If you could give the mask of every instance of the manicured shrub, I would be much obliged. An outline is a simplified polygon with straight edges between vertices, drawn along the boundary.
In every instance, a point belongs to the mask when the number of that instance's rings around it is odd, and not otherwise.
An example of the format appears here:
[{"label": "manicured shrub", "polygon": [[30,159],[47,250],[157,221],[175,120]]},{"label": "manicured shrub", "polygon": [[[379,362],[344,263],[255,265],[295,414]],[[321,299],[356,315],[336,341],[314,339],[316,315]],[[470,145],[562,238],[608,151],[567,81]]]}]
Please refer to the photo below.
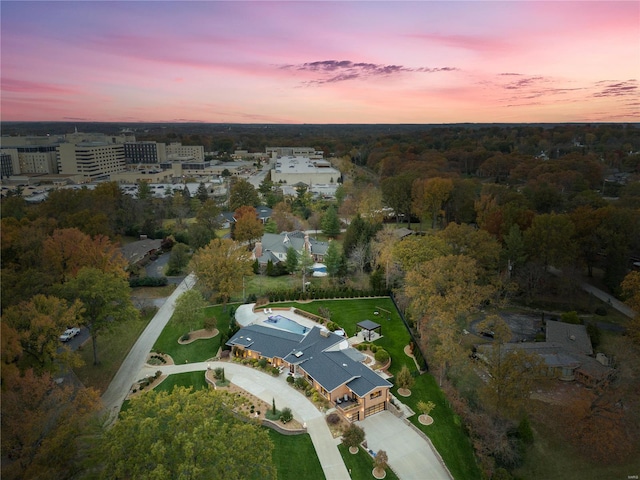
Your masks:
[{"label": "manicured shrub", "polygon": [[293,419],[293,417],[291,409],[287,407],[286,407],[282,410],[281,414],[280,419],[283,423],[287,423]]},{"label": "manicured shrub", "polygon": [[328,424],[332,425],[336,425],[340,423],[340,417],[338,413],[333,412],[328,415],[327,414],[326,420]]},{"label": "manicured shrub", "polygon": [[376,361],[382,364],[386,363],[389,359],[390,357],[389,353],[385,350],[381,348],[379,348],[375,354],[374,357]]},{"label": "manicured shrub", "polygon": [[371,352],[375,354],[377,352],[378,348],[377,346],[372,344],[370,348]]},{"label": "manicured shrub", "polygon": [[267,360],[265,358],[261,358],[263,359],[258,360],[257,364],[258,366],[259,367],[263,369],[266,368],[267,364]]},{"label": "manicured shrub", "polygon": [[190,333],[186,332],[188,333],[183,334],[181,338],[181,341],[185,342],[190,340]]},{"label": "manicured shrub", "polygon": [[288,376],[286,380],[288,384],[294,384],[295,380],[293,377],[294,376]]}]

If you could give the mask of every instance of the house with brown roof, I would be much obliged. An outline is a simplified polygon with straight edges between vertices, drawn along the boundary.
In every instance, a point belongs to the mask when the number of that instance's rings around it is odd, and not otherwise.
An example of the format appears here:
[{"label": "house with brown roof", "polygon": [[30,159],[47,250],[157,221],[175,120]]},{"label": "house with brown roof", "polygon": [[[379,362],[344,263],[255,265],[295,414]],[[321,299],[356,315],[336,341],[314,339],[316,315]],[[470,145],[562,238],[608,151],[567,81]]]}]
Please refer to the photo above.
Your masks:
[{"label": "house with brown roof", "polygon": [[[502,345],[502,352],[518,350],[538,355],[543,361],[543,365],[539,373],[540,377],[555,378],[565,381],[577,381],[589,387],[601,387],[610,381],[614,374],[614,370],[606,364],[606,360],[601,356],[594,358],[592,344],[585,326],[556,321],[546,321],[546,337],[544,342],[509,343]],[[477,351],[485,358],[490,358],[486,355],[494,346],[490,344],[477,346]]]}]

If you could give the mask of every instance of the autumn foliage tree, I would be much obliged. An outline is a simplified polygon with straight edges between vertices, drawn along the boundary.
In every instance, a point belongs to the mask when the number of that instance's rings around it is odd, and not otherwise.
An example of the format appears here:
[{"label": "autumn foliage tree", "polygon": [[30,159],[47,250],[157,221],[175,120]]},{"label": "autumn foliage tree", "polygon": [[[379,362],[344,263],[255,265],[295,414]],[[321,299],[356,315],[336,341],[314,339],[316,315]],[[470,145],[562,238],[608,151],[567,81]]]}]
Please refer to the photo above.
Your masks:
[{"label": "autumn foliage tree", "polygon": [[36,295],[29,301],[8,308],[3,315],[2,322],[7,325],[3,332],[10,338],[15,338],[19,343],[20,347],[15,359],[21,367],[32,367],[39,372],[46,370],[56,370],[60,362],[69,366],[77,365],[80,359],[65,347],[61,347],[58,338],[61,333],[70,326],[74,326],[80,324],[83,310],[82,304],[77,300],[68,305],[66,301],[52,296]]},{"label": "autumn foliage tree", "polygon": [[253,245],[253,242],[258,239],[261,238],[264,232],[264,227],[257,215],[256,208],[249,206],[243,206],[236,210],[234,216],[236,220],[233,230],[235,240],[242,243],[245,242],[249,242],[250,249]]},{"label": "autumn foliage tree", "polygon": [[90,267],[124,276],[127,263],[116,246],[112,244],[108,237],[101,235],[97,235],[93,238],[76,228],[54,230],[52,235],[45,239],[43,245],[43,253],[44,265],[54,277],[56,282],[64,282],[75,276],[82,267]]},{"label": "autumn foliage tree", "polygon": [[94,360],[94,364],[98,364],[97,337],[104,332],[111,330],[116,323],[123,322],[137,318],[138,312],[133,305],[130,296],[130,288],[127,280],[120,275],[85,266],[79,271],[77,275],[62,286],[61,291],[68,300],[73,301],[79,300],[83,305],[82,323],[87,326],[92,338]]},{"label": "autumn foliage tree", "polygon": [[272,457],[273,445],[266,431],[251,422],[244,422],[229,414],[229,408],[233,408],[234,400],[231,396],[212,389],[194,391],[184,388],[175,388],[171,393],[153,391],[133,399],[130,407],[104,436],[95,448],[95,462],[102,471],[102,478],[127,478],[146,479],[175,478],[243,480],[249,478],[276,479],[276,472]]},{"label": "autumn foliage tree", "polygon": [[14,479],[71,478],[83,468],[78,456],[80,438],[92,424],[93,415],[98,411],[101,405],[99,394],[93,389],[78,387],[66,383],[58,384],[47,371],[38,376],[32,369],[28,369],[21,375],[14,378],[9,382],[3,382],[2,389],[1,421],[2,433],[1,441],[2,461],[1,473],[3,479]]},{"label": "autumn foliage tree", "polygon": [[202,284],[214,295],[220,296],[226,304],[233,294],[242,288],[243,277],[253,275],[252,262],[250,255],[244,247],[229,239],[215,239],[206,246],[194,254],[191,261],[191,267]]}]

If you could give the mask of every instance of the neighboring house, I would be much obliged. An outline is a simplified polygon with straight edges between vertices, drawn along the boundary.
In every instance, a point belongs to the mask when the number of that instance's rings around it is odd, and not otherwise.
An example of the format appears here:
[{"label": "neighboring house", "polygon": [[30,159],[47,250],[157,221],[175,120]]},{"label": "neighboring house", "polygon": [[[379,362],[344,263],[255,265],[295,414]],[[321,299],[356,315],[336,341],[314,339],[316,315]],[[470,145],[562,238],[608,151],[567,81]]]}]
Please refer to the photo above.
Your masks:
[{"label": "neighboring house", "polygon": [[[255,207],[258,219],[264,224],[271,218],[272,213],[272,209],[268,207],[264,206]],[[232,224],[236,222],[235,216],[235,212],[222,212],[219,219],[222,226],[222,228],[230,228]]]},{"label": "neighboring house", "polygon": [[[539,373],[540,377],[555,378],[565,381],[572,381],[576,380],[589,387],[599,387],[605,385],[613,376],[614,370],[606,364],[606,357],[600,355],[594,359],[591,341],[584,325],[578,325],[555,321],[546,321],[546,342],[509,343],[502,346],[503,351],[520,350],[539,355],[545,364]],[[481,355],[491,350],[492,345],[482,345],[477,347],[478,351]]]},{"label": "neighboring house", "polygon": [[258,259],[259,264],[265,266],[270,259],[274,265],[278,263],[286,260],[287,252],[289,248],[293,247],[299,255],[304,251],[310,252],[312,257],[315,262],[323,262],[329,244],[326,242],[318,241],[303,232],[296,231],[294,232],[284,232],[277,234],[265,233],[260,241],[256,243],[252,255],[252,259]]},{"label": "neighboring house", "polygon": [[121,249],[122,254],[129,264],[130,265],[138,264],[152,256],[160,250],[162,241],[161,239],[144,239],[124,245]]},{"label": "neighboring house", "polygon": [[365,359],[362,354],[349,346],[347,339],[321,327],[301,327],[301,333],[296,333],[266,326],[253,324],[242,328],[226,343],[232,347],[232,353],[235,357],[265,359],[273,366],[283,368],[296,377],[303,377],[349,421],[357,421],[387,409],[391,384],[361,362]]}]

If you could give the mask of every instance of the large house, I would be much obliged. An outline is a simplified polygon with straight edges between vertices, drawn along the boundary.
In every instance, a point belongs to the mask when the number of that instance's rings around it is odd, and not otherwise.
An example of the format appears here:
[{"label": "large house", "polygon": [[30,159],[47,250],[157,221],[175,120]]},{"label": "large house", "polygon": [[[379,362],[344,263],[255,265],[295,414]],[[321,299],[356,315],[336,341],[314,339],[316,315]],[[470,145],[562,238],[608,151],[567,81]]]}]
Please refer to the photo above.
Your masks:
[{"label": "large house", "polygon": [[363,364],[364,356],[349,345],[347,339],[322,327],[304,327],[290,320],[280,316],[275,316],[266,321],[284,322],[291,331],[259,324],[254,324],[241,328],[226,344],[231,346],[234,357],[265,359],[273,366],[288,370],[289,374],[304,378],[346,418],[350,421],[357,421],[387,409],[391,384],[386,380]]},{"label": "large house", "polygon": [[[556,321],[547,321],[546,326],[546,342],[507,343],[502,346],[503,351],[518,350],[537,355],[543,360],[542,368],[538,373],[540,377],[557,378],[564,381],[572,381],[576,380],[589,387],[600,387],[606,384],[613,376],[614,370],[607,365],[607,360],[601,354],[594,358],[591,341],[585,326]],[[477,347],[480,354],[484,355],[494,347],[490,345],[482,345]]]},{"label": "large house", "polygon": [[317,241],[304,232],[297,231],[293,232],[284,232],[277,234],[265,233],[260,241],[256,243],[252,255],[252,259],[258,259],[258,263],[262,266],[266,266],[270,259],[274,265],[278,263],[286,260],[288,249],[292,247],[300,255],[304,250],[309,252],[315,262],[322,262],[328,248],[328,242]]}]

